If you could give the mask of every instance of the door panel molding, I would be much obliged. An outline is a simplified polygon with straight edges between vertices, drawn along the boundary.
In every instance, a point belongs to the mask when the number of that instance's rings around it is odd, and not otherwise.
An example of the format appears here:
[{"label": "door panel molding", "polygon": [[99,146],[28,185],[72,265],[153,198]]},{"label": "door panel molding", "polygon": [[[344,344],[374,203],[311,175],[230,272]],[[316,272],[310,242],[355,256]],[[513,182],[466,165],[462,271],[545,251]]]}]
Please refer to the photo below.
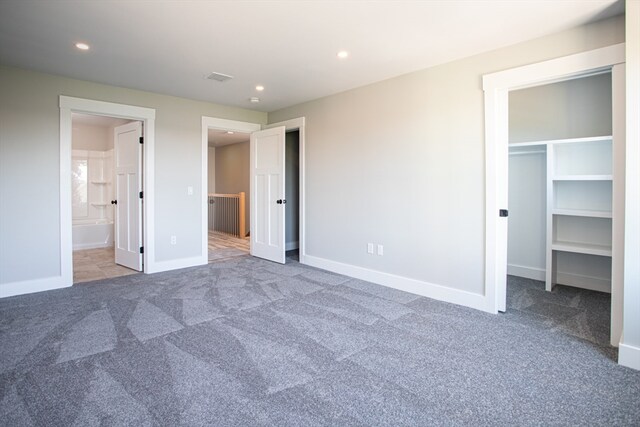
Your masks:
[{"label": "door panel molding", "polygon": [[142,255],[139,251],[142,246],[142,199],[138,196],[142,190],[142,178],[141,174],[143,145],[138,141],[142,134],[142,125],[140,121],[119,126],[114,129],[114,142],[115,198],[117,202],[115,206],[116,213],[114,217],[115,237],[115,259],[116,263],[138,271],[142,271]]},{"label": "door panel molding", "polygon": [[285,207],[282,202],[285,197],[285,125],[260,131],[252,132],[250,140],[250,155],[251,231],[251,255],[280,263],[285,263]]}]

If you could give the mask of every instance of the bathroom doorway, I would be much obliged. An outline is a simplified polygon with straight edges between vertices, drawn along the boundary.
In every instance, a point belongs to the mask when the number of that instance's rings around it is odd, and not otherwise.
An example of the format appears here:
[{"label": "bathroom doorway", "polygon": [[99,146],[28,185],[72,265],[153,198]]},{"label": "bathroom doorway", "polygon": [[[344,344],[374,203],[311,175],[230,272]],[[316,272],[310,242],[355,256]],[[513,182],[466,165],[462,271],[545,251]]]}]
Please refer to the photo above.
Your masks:
[{"label": "bathroom doorway", "polygon": [[122,200],[118,207],[116,194],[117,190],[116,158],[115,154],[118,150],[114,142],[123,139],[119,134],[131,127],[136,127],[140,122],[119,118],[88,114],[72,113],[71,118],[72,125],[71,140],[71,191],[73,270],[73,284],[134,274],[139,271],[116,263],[116,209],[125,205]]}]

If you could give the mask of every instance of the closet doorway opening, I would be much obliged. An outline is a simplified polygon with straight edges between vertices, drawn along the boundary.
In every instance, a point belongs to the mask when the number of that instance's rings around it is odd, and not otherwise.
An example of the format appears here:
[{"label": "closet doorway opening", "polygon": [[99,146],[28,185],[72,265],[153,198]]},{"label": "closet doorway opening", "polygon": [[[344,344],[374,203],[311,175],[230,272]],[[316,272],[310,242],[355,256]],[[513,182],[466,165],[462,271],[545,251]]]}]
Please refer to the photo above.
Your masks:
[{"label": "closet doorway opening", "polygon": [[[522,275],[529,273],[539,278],[544,274],[544,298],[550,296],[547,291],[564,284],[575,285],[570,279],[579,279],[585,287],[601,290],[604,284],[608,285],[611,293],[610,308],[610,343],[615,346],[619,344],[622,328],[622,271],[624,223],[624,85],[624,44],[620,44],[499,72],[484,76],[486,149],[486,266],[485,289],[486,311],[507,311],[508,226],[513,217],[509,209],[509,183],[509,153],[516,159],[537,158],[524,168],[545,165],[544,200],[545,221],[544,226],[545,247],[544,270],[521,268],[511,256],[509,271]],[[519,141],[519,145],[510,143],[511,130],[510,101],[519,102],[516,98],[528,91],[546,91],[554,84],[583,85],[589,80],[610,81],[603,105],[595,106],[601,110],[610,102],[610,133],[597,135],[602,129],[587,129],[595,123],[586,123],[587,134],[563,136],[540,135],[537,141]],[[585,281],[585,277],[572,277],[563,265],[574,262],[585,267],[581,276],[593,276]],[[605,270],[608,263],[610,271],[608,277],[597,277],[593,269]],[[579,257],[601,256],[600,262],[578,261]],[[529,114],[535,128],[544,130],[544,126],[535,123],[536,118]],[[515,304],[527,304],[527,298],[521,298]],[[563,111],[565,119],[571,112]],[[545,104],[542,108],[555,108]]]},{"label": "closet doorway opening", "polygon": [[509,92],[509,149],[507,281],[507,308],[535,315],[542,323],[601,346],[609,346],[610,338],[612,272],[614,148],[612,126],[612,78],[611,69],[600,73]]},{"label": "closet doorway opening", "polygon": [[142,239],[142,199],[139,194],[141,190],[142,160],[140,138],[142,134],[142,123],[138,121],[99,115],[72,113],[71,154],[71,195],[73,267],[73,284],[128,275],[142,271],[142,257],[139,250]]}]

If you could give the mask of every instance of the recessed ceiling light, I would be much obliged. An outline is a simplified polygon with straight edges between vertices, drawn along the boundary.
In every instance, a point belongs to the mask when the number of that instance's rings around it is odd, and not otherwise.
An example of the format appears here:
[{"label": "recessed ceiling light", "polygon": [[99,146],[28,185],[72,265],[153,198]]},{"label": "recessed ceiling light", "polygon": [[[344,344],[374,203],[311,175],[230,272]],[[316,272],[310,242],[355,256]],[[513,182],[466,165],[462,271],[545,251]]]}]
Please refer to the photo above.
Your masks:
[{"label": "recessed ceiling light", "polygon": [[259,103],[260,101],[261,100],[257,97],[252,97],[249,99],[251,103]]},{"label": "recessed ceiling light", "polygon": [[345,50],[344,50],[337,52],[337,57],[341,59],[345,59],[349,56],[349,52]]},{"label": "recessed ceiling light", "polygon": [[264,86],[260,85],[258,85],[254,88],[258,91],[262,91],[264,90]]},{"label": "recessed ceiling light", "polygon": [[226,133],[230,135],[234,134],[234,132],[232,131],[227,131]]},{"label": "recessed ceiling light", "polygon": [[88,44],[80,42],[79,42],[75,44],[75,46],[77,49],[85,51],[90,49],[90,47]]}]

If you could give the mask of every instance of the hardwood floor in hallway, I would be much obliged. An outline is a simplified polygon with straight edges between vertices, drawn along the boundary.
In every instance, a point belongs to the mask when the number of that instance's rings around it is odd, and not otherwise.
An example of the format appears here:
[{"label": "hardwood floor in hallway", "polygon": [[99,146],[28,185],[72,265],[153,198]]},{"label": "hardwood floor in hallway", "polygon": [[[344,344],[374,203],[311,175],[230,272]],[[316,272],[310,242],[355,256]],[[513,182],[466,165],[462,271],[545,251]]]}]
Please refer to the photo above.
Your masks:
[{"label": "hardwood floor in hallway", "polygon": [[240,238],[209,230],[208,235],[208,258],[209,262],[247,255],[250,253],[250,242],[249,238]]}]

